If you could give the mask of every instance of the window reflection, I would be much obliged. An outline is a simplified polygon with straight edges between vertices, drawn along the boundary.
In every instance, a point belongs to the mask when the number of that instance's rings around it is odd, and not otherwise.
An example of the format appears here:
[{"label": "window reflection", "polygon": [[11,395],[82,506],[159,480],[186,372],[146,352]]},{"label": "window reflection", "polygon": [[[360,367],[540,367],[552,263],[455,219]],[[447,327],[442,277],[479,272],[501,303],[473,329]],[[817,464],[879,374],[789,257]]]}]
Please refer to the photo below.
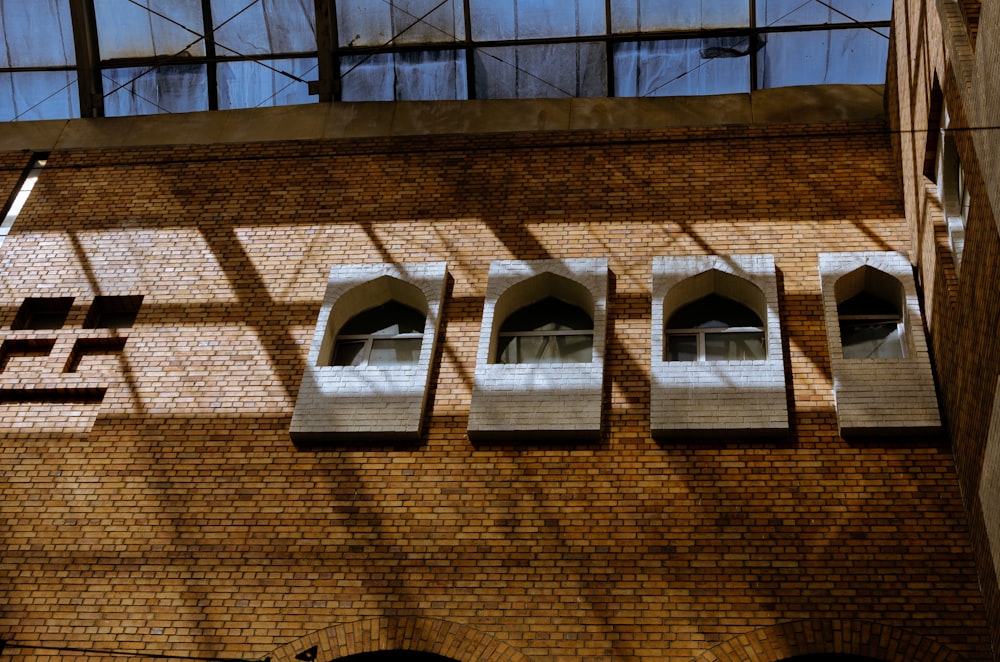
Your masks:
[{"label": "window reflection", "polygon": [[338,366],[394,365],[416,363],[419,359],[426,319],[424,315],[415,309],[395,301],[388,302],[360,313],[346,323],[338,333],[334,347],[331,365]]},{"label": "window reflection", "polygon": [[766,358],[764,329],[762,319],[745,305],[717,294],[711,294],[682,307],[672,314],[665,327],[665,359],[671,361],[761,360]]},{"label": "window reflection", "polygon": [[512,314],[503,324],[498,335],[497,362],[507,364],[530,363],[588,363],[592,361],[593,345],[593,321],[582,309],[555,298],[551,297],[525,307]]},{"label": "window reflection", "polygon": [[850,359],[857,358],[882,359],[904,357],[903,342],[903,328],[901,314],[897,307],[879,296],[864,291],[838,305],[839,324],[844,358]]}]

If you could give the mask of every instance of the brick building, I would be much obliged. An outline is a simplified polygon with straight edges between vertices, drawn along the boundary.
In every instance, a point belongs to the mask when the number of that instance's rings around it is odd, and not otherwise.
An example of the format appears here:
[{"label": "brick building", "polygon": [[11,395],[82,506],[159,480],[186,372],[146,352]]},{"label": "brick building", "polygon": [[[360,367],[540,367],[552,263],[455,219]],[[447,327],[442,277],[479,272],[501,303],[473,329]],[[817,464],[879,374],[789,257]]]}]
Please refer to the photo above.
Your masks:
[{"label": "brick building", "polygon": [[10,198],[1,247],[0,436],[0,659],[192,659],[507,662],[580,660],[761,661],[841,659],[928,662],[993,659],[1000,648],[1000,388],[997,153],[997,3],[896,1],[886,84],[788,87],[709,97],[343,102],[155,116],[15,122],[0,125],[0,173]]}]

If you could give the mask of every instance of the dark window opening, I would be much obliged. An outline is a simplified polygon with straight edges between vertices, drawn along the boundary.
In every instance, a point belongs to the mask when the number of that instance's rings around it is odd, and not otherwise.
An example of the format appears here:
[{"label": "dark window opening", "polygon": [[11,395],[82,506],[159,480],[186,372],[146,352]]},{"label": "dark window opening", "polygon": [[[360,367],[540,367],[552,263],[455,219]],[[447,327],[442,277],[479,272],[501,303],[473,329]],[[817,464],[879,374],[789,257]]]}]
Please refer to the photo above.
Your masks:
[{"label": "dark window opening", "polygon": [[358,314],[343,326],[337,336],[330,365],[337,366],[394,365],[416,363],[419,359],[426,319],[423,313],[394,300]]},{"label": "dark window opening", "polygon": [[11,327],[14,330],[36,329],[41,330],[52,330],[61,328],[64,324],[72,307],[73,297],[60,297],[56,298],[26,298],[20,308]]},{"label": "dark window opening", "polygon": [[566,363],[587,363],[592,361],[593,347],[593,321],[587,313],[578,307],[555,298],[550,297],[520,309],[507,318],[499,330],[496,362],[506,364]]},{"label": "dark window opening", "polygon": [[672,314],[665,327],[665,358],[669,361],[762,360],[766,358],[765,334],[761,318],[749,308],[731,299],[716,294],[712,294],[684,306]]},{"label": "dark window opening", "polygon": [[904,357],[903,346],[903,330],[901,314],[898,308],[888,301],[868,292],[862,292],[838,305],[838,312],[843,353],[844,358],[852,359],[857,358],[891,359]]},{"label": "dark window opening", "polygon": [[84,328],[127,328],[133,326],[143,299],[142,294],[132,296],[97,296],[92,304],[84,323]]}]

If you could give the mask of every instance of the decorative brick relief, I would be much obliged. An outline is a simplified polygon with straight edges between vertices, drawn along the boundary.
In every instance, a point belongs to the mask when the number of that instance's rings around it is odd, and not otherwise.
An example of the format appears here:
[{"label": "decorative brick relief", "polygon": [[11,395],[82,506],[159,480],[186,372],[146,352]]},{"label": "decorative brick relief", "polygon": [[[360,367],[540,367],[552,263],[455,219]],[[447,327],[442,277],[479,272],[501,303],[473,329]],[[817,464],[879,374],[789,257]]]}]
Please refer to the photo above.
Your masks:
[{"label": "decorative brick relief", "polygon": [[[491,439],[564,438],[579,440],[600,438],[601,423],[608,281],[607,259],[583,259],[520,261],[496,261],[491,264],[478,350],[468,432],[473,440]],[[592,355],[589,363],[501,363],[497,361],[500,329],[506,320],[520,309],[552,298],[583,310],[593,321]]]},{"label": "decorative brick relief", "polygon": [[[295,442],[348,441],[402,441],[420,439],[432,358],[447,279],[446,263],[397,264],[332,266],[291,422],[290,435]],[[355,316],[391,301],[413,308],[426,317],[417,360],[411,363],[387,365],[332,365],[336,337],[341,328]]]},{"label": "decorative brick relief", "polygon": [[[820,253],[819,262],[825,317],[839,427],[841,436],[883,434],[903,434],[939,431],[941,425],[935,388],[911,265],[905,257],[896,252]],[[855,358],[845,357],[838,306],[863,293],[867,293],[894,306],[899,314],[901,329],[898,335],[902,356],[894,358]]]},{"label": "decorative brick relief", "polygon": [[74,309],[74,297],[31,297],[24,299],[0,345],[0,402],[101,402],[115,378],[116,370],[128,339],[127,329],[133,325],[143,299],[142,295],[96,296],[85,313]]},{"label": "decorative brick relief", "polygon": [[[658,436],[700,436],[760,434],[771,435],[784,433],[789,427],[775,264],[772,255],[735,255],[730,256],[658,257],[653,260],[652,290],[653,294],[651,340],[651,434]],[[671,316],[683,307],[711,295],[718,295],[746,306],[762,320],[764,335],[764,356],[760,359],[667,361],[664,328]]]}]

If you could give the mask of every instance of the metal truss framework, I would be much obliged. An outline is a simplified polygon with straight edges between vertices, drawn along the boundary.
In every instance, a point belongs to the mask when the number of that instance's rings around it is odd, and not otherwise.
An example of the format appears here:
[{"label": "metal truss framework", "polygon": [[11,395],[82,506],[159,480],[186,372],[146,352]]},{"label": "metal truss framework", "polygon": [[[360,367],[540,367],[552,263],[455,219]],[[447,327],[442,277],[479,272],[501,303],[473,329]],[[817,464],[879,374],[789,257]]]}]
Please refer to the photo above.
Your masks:
[{"label": "metal truss framework", "polygon": [[[661,42],[710,44],[700,49],[701,60],[739,58],[747,63],[748,91],[768,86],[759,76],[762,48],[774,35],[845,30],[868,30],[886,38],[890,20],[860,21],[822,0],[804,0],[799,7],[817,3],[829,9],[836,22],[798,24],[778,21],[759,26],[757,6],[765,0],[747,0],[747,24],[734,27],[684,27],[656,26],[638,31],[611,30],[613,5],[621,0],[603,0],[605,32],[598,34],[563,35],[508,39],[475,39],[473,21],[477,20],[475,0],[441,0],[422,13],[414,9],[420,3],[397,0],[371,0],[407,20],[386,39],[357,45],[343,37],[337,17],[346,15],[336,5],[349,0],[314,0],[315,51],[241,53],[216,41],[216,29],[233,18],[213,16],[213,0],[200,0],[201,25],[180,25],[195,41],[204,43],[193,56],[189,50],[176,53],[101,59],[102,27],[93,0],[66,0],[70,7],[75,65],[40,67],[0,67],[0,75],[45,70],[75,73],[80,117],[105,117],[107,97],[141,76],[170,66],[203,67],[205,101],[199,101],[199,108],[220,109],[219,69],[234,63],[257,63],[286,78],[289,85],[307,86],[309,98],[324,102],[345,100],[344,77],[375,58],[409,57],[422,53],[455,61],[465,80],[457,82],[459,98],[495,98],[500,95],[484,87],[475,61],[485,55],[500,60],[497,54],[535,46],[582,45],[603,50],[603,71],[588,70],[577,75],[602,78],[604,96],[616,96],[616,50],[625,44]],[[448,4],[463,22],[456,22],[454,33],[427,41],[400,36],[415,26],[425,25],[429,16]],[[311,60],[308,77],[286,71],[281,62]],[[538,79],[544,86],[546,73],[527,71],[513,58],[501,64],[515,68],[518,74]],[[111,70],[127,70],[141,72],[124,84],[107,75]],[[552,82],[552,96],[593,96],[573,91]],[[131,4],[155,15],[148,2],[127,0]],[[247,0],[242,11],[267,0]],[[153,112],[171,112],[152,101]],[[638,96],[658,95],[655,90]],[[719,93],[711,89],[698,93]],[[515,91],[511,96],[526,96]]]}]

